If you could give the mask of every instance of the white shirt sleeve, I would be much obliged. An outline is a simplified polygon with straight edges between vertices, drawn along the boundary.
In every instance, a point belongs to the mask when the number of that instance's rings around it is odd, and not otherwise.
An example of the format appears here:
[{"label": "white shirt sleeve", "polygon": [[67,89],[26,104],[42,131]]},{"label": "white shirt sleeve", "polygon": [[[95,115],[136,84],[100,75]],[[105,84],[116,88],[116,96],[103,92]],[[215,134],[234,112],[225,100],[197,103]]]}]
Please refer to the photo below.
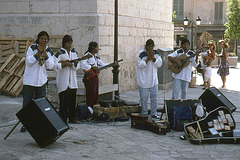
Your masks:
[{"label": "white shirt sleeve", "polygon": [[47,52],[48,58],[45,62],[45,64],[47,69],[54,69],[54,66],[55,62],[52,55],[50,54],[52,53]]},{"label": "white shirt sleeve", "polygon": [[36,54],[31,47],[32,46],[31,44],[28,48],[26,55],[26,62],[25,60],[26,64],[27,64],[31,66],[32,65],[38,62],[36,58],[33,56]]},{"label": "white shirt sleeve", "polygon": [[140,50],[138,54],[137,61],[137,66],[139,69],[143,69],[147,67],[147,65],[144,59],[140,57],[140,54],[145,50]]},{"label": "white shirt sleeve", "polygon": [[97,61],[99,67],[103,67],[109,64],[110,63],[104,63],[100,58],[97,58],[96,57]]},{"label": "white shirt sleeve", "polygon": [[88,59],[83,60],[81,61],[81,65],[83,70],[87,70],[86,71],[91,69],[91,65],[88,63]]},{"label": "white shirt sleeve", "polygon": [[168,54],[168,58],[169,56],[173,57],[177,57],[177,50],[172,53]]},{"label": "white shirt sleeve", "polygon": [[160,68],[162,65],[162,60],[160,55],[157,54],[156,53],[154,57],[156,58],[156,62],[155,60],[154,65],[156,68]]}]

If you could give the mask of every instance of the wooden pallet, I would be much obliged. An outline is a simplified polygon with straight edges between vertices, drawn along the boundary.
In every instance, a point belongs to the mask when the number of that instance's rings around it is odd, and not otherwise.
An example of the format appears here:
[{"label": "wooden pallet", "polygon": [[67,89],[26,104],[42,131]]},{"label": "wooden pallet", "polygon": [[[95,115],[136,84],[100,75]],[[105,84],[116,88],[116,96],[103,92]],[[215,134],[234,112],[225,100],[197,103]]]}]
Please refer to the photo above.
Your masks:
[{"label": "wooden pallet", "polygon": [[27,37],[0,37],[0,45],[8,45],[16,41],[18,42],[19,47],[18,54],[16,55],[25,56],[26,54],[26,52],[30,44],[33,43],[33,38]]},{"label": "wooden pallet", "polygon": [[64,36],[65,35],[50,35],[50,40],[48,44],[48,45],[53,51],[55,55],[55,51],[56,53],[62,46],[62,40]]},{"label": "wooden pallet", "polygon": [[13,53],[10,56],[5,62],[0,69],[0,90],[12,96],[17,97],[20,93],[22,91],[23,83],[23,75],[25,67],[25,57],[22,57],[17,55]]},{"label": "wooden pallet", "polygon": [[8,58],[12,53],[15,53],[17,56],[19,52],[19,45],[17,41],[13,41],[9,44],[3,45],[5,44],[0,44],[0,66],[2,66],[2,65]]}]

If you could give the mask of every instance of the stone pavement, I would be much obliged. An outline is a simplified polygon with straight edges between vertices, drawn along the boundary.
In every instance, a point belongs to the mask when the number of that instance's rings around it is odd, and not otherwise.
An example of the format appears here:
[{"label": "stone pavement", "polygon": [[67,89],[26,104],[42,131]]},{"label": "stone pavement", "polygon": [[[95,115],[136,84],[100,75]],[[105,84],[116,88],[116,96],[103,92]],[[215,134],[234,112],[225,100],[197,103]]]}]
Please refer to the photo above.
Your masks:
[{"label": "stone pavement", "polygon": [[[44,148],[39,148],[32,137],[27,133],[18,132],[21,126],[20,124],[5,141],[3,139],[13,126],[18,121],[15,115],[16,112],[21,109],[22,97],[13,98],[6,95],[0,95],[0,160],[73,160],[78,159],[83,160],[87,159],[100,160],[154,160],[160,160],[164,159],[171,160],[213,159],[240,160],[240,148],[239,144],[213,144],[193,145],[187,140],[180,140],[178,137],[184,133],[171,130],[167,135],[160,135],[147,131],[131,128],[130,120],[123,122],[110,122],[102,123],[84,122],[80,124],[70,124],[71,129],[65,133],[54,143]],[[227,78],[227,89],[220,91],[237,107],[237,111],[232,114],[236,122],[236,128],[240,130],[240,115],[239,111],[240,101],[240,89],[238,83],[240,69],[231,69],[230,74]],[[201,86],[198,85],[202,83],[202,79],[198,74],[196,88],[189,88],[188,93],[188,99],[197,99],[204,91]],[[139,101],[138,90],[121,93],[120,97],[125,100],[130,101]],[[171,90],[159,90],[158,100],[159,102],[159,108],[163,108],[164,99],[171,99]],[[221,87],[221,82],[220,78],[216,73],[217,68],[213,70],[212,86]]]}]

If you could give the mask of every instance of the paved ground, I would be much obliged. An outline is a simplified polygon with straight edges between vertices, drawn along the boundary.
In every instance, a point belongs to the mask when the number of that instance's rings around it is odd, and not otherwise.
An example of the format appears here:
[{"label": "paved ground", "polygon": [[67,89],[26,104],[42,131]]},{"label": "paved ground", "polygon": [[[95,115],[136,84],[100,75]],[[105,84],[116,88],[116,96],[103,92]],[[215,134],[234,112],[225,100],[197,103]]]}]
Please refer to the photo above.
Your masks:
[{"label": "paved ground", "polygon": [[[123,122],[101,123],[94,123],[86,122],[79,124],[70,124],[71,129],[64,134],[54,143],[44,148],[39,148],[31,136],[27,132],[23,133],[19,132],[21,125],[18,126],[8,138],[7,140],[2,140],[17,121],[15,114],[17,111],[21,109],[22,97],[14,98],[4,95],[0,95],[0,160],[57,160],[72,160],[79,159],[83,160],[87,159],[104,160],[127,160],[131,159],[136,160],[159,160],[163,159],[172,160],[205,159],[203,160],[213,159],[240,160],[240,148],[239,144],[215,144],[193,145],[187,140],[183,141],[178,138],[184,133],[171,130],[167,135],[160,135],[147,131],[131,128],[130,121]],[[230,101],[238,107],[237,111],[233,113],[234,118],[236,122],[236,128],[240,129],[240,115],[239,111],[240,101],[240,85],[238,85],[240,70],[238,69],[231,69],[230,74],[227,78],[227,89],[221,91]],[[197,83],[196,88],[189,88],[188,93],[188,99],[197,99],[204,91],[201,86],[198,85],[202,83],[202,79],[197,74]],[[125,100],[135,101],[139,101],[138,90],[127,92],[121,94],[121,98]],[[165,99],[171,99],[171,90],[159,90],[159,108],[161,108]],[[216,73],[216,69],[213,69],[212,86],[221,87],[221,79]]]}]

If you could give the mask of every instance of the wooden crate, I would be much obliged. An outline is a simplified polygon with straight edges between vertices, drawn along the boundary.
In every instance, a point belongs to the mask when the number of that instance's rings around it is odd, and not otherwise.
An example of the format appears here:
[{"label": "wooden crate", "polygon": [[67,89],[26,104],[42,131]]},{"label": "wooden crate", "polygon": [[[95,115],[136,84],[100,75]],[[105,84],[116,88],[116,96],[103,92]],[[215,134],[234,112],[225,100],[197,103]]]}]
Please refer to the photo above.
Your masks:
[{"label": "wooden crate", "polygon": [[25,67],[25,57],[22,57],[15,54],[11,54],[10,56],[2,66],[0,69],[0,90],[12,96],[17,97],[20,93],[22,89],[23,85],[23,75]]},{"label": "wooden crate", "polygon": [[93,106],[94,114],[95,117],[101,114],[106,114],[111,118],[122,117],[126,117],[130,114],[134,112],[141,112],[141,107],[139,106],[126,106],[120,107],[122,106],[118,107],[102,107],[98,104]]}]

